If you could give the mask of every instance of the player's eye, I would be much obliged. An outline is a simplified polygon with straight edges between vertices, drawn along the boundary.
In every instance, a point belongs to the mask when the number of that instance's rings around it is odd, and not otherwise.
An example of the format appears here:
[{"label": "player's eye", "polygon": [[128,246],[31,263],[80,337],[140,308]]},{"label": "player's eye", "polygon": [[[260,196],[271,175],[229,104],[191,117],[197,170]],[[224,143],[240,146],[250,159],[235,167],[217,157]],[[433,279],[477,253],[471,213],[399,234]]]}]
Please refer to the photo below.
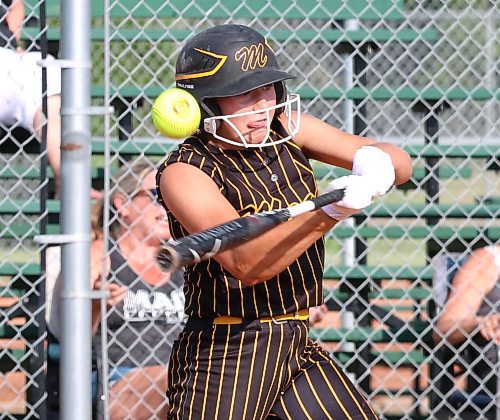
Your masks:
[{"label": "player's eye", "polygon": [[246,91],[248,92],[244,92],[238,95],[235,95],[239,97],[244,97],[249,95],[252,91]]}]

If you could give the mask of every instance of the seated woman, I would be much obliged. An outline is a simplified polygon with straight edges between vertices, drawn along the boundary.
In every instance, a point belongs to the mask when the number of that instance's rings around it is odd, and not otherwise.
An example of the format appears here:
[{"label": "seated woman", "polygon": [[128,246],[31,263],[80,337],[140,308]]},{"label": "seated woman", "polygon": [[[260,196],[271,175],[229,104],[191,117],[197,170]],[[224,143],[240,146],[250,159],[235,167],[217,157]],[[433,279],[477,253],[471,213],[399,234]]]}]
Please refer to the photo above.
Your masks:
[{"label": "seated woman", "polygon": [[[106,245],[102,236],[104,198],[95,204],[93,225],[97,238],[91,243],[91,284],[94,289],[101,289],[103,280],[108,294],[106,320],[106,344],[102,339],[100,301],[94,300],[92,305],[93,347],[99,365],[102,352],[107,352],[109,364],[109,414],[112,419],[166,418],[168,405],[165,400],[166,384],[166,368],[172,344],[181,328],[184,318],[183,272],[166,273],[160,270],[154,260],[159,246],[171,237],[165,211],[157,204],[155,194],[155,167],[145,160],[139,160],[130,165],[124,165],[115,176],[116,183],[112,186],[109,201],[110,240]],[[61,288],[59,280],[54,289],[50,330],[54,335],[58,336],[57,313],[58,309],[57,300]],[[95,398],[98,391],[95,385]]]},{"label": "seated woman", "polygon": [[500,341],[500,244],[474,250],[458,269],[451,282],[449,296],[438,318],[434,335],[434,341],[440,348],[444,346],[453,348],[453,357],[467,369],[468,379],[467,389],[472,396],[477,396],[476,401],[463,402],[469,405],[484,406],[487,410],[494,409],[493,397],[497,391],[497,374],[495,370],[499,360],[498,356]]}]

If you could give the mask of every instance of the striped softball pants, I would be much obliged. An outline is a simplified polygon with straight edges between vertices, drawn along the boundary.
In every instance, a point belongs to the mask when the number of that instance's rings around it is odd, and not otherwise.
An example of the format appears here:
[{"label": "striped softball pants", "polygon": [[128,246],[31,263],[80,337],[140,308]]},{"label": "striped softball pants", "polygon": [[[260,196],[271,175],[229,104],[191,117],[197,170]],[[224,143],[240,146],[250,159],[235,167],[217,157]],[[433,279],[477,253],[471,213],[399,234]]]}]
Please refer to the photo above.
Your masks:
[{"label": "striped softball pants", "polygon": [[245,325],[214,325],[197,321],[189,322],[174,344],[169,362],[167,395],[170,405],[169,419],[286,419],[376,419],[377,417],[363,397],[327,353],[309,339],[308,321],[286,321],[279,323],[255,321]]}]

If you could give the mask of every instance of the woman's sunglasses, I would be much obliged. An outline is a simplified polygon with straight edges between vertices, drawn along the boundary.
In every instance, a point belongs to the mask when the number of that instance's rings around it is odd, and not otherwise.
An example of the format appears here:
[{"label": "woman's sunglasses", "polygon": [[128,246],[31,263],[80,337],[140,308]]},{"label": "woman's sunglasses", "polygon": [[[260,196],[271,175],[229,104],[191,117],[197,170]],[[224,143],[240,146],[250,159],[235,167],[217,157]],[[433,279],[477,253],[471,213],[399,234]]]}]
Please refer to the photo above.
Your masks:
[{"label": "woman's sunglasses", "polygon": [[154,189],[140,190],[135,194],[134,194],[132,198],[134,198],[137,196],[148,196],[152,201],[156,201],[158,197],[157,190],[155,187]]}]

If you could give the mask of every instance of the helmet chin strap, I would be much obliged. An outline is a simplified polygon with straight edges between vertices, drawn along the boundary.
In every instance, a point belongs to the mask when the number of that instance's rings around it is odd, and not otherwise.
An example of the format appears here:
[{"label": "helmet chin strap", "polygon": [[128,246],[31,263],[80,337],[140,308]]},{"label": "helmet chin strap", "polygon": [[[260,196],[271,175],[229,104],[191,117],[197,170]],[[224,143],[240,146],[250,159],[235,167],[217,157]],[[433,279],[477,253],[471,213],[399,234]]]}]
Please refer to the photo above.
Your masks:
[{"label": "helmet chin strap", "polygon": [[[246,148],[254,148],[275,145],[289,140],[297,134],[300,124],[300,96],[297,94],[288,94],[285,102],[259,110],[236,114],[216,116],[204,119],[204,130],[209,133],[215,138],[219,140],[233,145],[242,146]],[[242,132],[234,124],[231,119],[250,115],[261,114],[266,113],[266,134],[264,139],[259,143],[253,144],[246,141]],[[289,135],[274,141],[270,141],[271,125],[272,120],[271,116],[271,112],[282,107],[288,122],[287,129]],[[218,134],[217,129],[221,121],[224,122],[232,128],[237,135],[240,141],[231,140]],[[292,117],[292,106],[295,105],[296,115],[294,120]]]}]

